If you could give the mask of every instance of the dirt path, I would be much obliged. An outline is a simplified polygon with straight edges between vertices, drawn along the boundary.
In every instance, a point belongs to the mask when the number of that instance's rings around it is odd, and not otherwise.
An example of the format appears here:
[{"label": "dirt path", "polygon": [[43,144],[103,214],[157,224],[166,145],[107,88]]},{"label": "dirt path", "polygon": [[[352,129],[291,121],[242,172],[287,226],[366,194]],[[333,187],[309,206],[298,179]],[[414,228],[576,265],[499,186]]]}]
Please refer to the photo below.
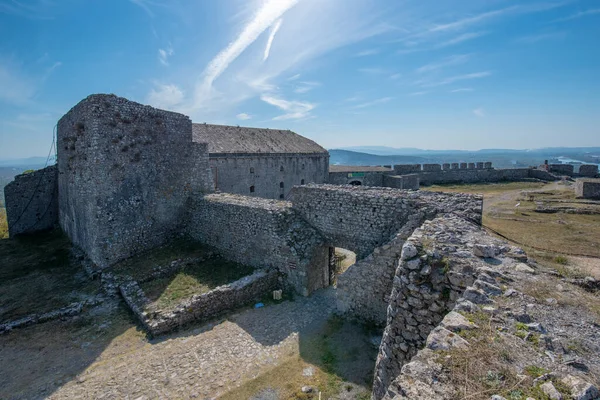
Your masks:
[{"label": "dirt path", "polygon": [[[104,340],[106,347],[87,357],[90,361],[85,367],[81,364],[87,350],[102,344],[102,340],[86,342],[84,337],[74,338],[66,334],[62,338],[57,331],[52,344],[48,344],[48,331],[39,327],[14,332],[0,338],[0,398],[15,399],[159,399],[214,398],[261,374],[285,358],[298,353],[304,331],[319,324],[324,324],[330,316],[334,306],[333,291],[320,291],[311,297],[255,309],[248,309],[230,316],[225,320],[152,341],[145,340],[128,321],[119,336]],[[114,320],[117,311],[113,310],[93,320],[97,322]],[[52,325],[47,324],[45,328],[60,329],[60,321]],[[95,332],[99,327],[93,326],[90,332]],[[43,356],[44,361],[35,359]]]}]

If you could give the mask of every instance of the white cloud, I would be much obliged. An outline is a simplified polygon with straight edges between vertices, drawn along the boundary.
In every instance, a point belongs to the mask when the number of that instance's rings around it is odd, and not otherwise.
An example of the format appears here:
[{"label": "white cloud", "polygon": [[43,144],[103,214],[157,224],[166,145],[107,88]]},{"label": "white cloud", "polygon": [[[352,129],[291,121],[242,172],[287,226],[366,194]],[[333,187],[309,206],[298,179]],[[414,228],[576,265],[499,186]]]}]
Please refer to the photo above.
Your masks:
[{"label": "white cloud", "polygon": [[472,111],[475,116],[480,117],[484,117],[486,115],[484,109],[480,107],[476,109],[475,109]]},{"label": "white cloud", "polygon": [[8,62],[4,63],[0,62],[0,101],[12,104],[23,104],[30,100],[34,95],[36,91],[36,86],[34,81],[20,72],[18,66]]},{"label": "white cloud", "polygon": [[367,68],[359,68],[358,71],[362,73],[376,75],[382,74],[386,73],[386,70],[382,68],[376,67],[371,67]]},{"label": "white cloud", "polygon": [[203,73],[203,79],[196,89],[196,100],[200,102],[208,95],[212,88],[213,83],[243,51],[255,41],[259,35],[271,26],[275,22],[280,19],[282,15],[296,4],[299,0],[268,0],[263,5],[256,13],[253,18],[243,29],[239,36],[215,57],[208,65]]},{"label": "white cloud", "polygon": [[580,11],[567,17],[562,18],[551,21],[554,22],[560,22],[569,21],[574,19],[578,19],[584,17],[597,14],[600,14],[600,9],[588,9],[590,10]]},{"label": "white cloud", "polygon": [[470,92],[474,90],[471,88],[458,88],[460,89],[456,89],[449,91],[452,93],[466,92]]},{"label": "white cloud", "polygon": [[268,59],[270,51],[275,35],[280,28],[282,23],[282,19],[278,19],[275,23],[271,28],[271,30],[267,43],[266,47],[264,52],[263,61],[266,61]]},{"label": "white cloud", "polygon": [[393,97],[384,97],[375,100],[357,105],[351,108],[354,109],[358,109],[365,108],[380,104],[383,104],[393,100]]},{"label": "white cloud", "polygon": [[292,76],[287,79],[289,81],[293,81],[299,79],[301,76],[301,74],[296,74]]},{"label": "white cloud", "polygon": [[395,73],[390,76],[390,79],[395,80],[396,80],[403,76],[402,75],[401,73]]},{"label": "white cloud", "polygon": [[377,49],[367,49],[356,54],[355,56],[358,57],[362,57],[379,54],[381,50]]},{"label": "white cloud", "polygon": [[408,94],[411,96],[420,96],[425,95],[431,92],[427,91],[418,91],[420,92],[415,92]]},{"label": "white cloud", "polygon": [[440,43],[436,46],[438,48],[447,47],[462,43],[471,40],[481,37],[488,34],[488,32],[471,32],[467,33],[463,33],[451,39],[444,41]]},{"label": "white cloud", "polygon": [[484,78],[492,75],[491,71],[484,71],[482,72],[472,73],[450,77],[437,82],[421,83],[421,87],[432,87],[445,85],[460,81],[476,79]]},{"label": "white cloud", "polygon": [[249,114],[245,113],[241,113],[236,115],[236,118],[240,120],[248,120],[252,118],[253,117]]},{"label": "white cloud", "polygon": [[173,110],[182,105],[184,98],[184,93],[177,85],[171,84],[164,84],[156,83],[154,87],[150,92],[147,98],[148,103],[158,108]]},{"label": "white cloud", "polygon": [[447,67],[452,66],[458,65],[466,62],[471,56],[467,54],[465,55],[455,55],[448,57],[441,61],[436,63],[432,63],[428,64],[416,69],[416,72],[420,74],[423,73],[430,72],[442,69]]},{"label": "white cloud", "polygon": [[298,119],[305,118],[309,116],[311,111],[315,108],[315,104],[309,103],[307,102],[291,101],[269,95],[262,95],[261,100],[282,110],[286,113],[272,119],[275,120],[279,120]]},{"label": "white cloud", "polygon": [[171,46],[170,46],[166,49],[159,49],[158,52],[159,61],[162,65],[167,66],[169,66],[168,58],[174,54],[174,52]]},{"label": "white cloud", "polygon": [[561,39],[566,36],[566,32],[552,32],[550,33],[543,33],[532,35],[521,37],[516,40],[517,42],[527,44],[534,44],[543,41],[548,40]]},{"label": "white cloud", "polygon": [[321,82],[307,81],[302,81],[304,82],[299,82],[299,86],[297,86],[294,90],[295,93],[306,93],[312,90],[317,87],[321,86]]}]

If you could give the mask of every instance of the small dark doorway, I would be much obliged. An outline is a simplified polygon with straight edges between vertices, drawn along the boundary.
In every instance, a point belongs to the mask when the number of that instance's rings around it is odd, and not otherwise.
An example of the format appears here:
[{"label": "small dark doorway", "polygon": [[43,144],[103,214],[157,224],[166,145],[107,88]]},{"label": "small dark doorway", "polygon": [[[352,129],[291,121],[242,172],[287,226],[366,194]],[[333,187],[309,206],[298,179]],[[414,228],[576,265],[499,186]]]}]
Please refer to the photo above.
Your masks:
[{"label": "small dark doorway", "polygon": [[355,181],[352,181],[348,184],[355,186],[361,186],[362,184],[363,183],[357,180],[353,180]]}]

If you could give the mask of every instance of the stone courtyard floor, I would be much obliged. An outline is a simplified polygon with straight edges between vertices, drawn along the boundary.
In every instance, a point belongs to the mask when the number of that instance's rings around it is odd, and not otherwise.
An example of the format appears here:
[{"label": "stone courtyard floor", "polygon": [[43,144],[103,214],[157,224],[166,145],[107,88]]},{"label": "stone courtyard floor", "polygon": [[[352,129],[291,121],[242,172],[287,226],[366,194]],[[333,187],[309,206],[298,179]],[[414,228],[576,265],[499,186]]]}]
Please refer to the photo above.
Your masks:
[{"label": "stone courtyard floor", "polygon": [[[334,308],[334,292],[330,289],[321,291],[308,298],[301,298],[256,309],[247,308],[220,320],[156,339],[148,339],[119,300],[111,300],[76,317],[65,321],[54,321],[13,331],[0,337],[0,399],[159,399],[215,398],[268,371],[285,360],[300,355],[305,336],[327,323]],[[367,391],[369,385],[359,381]],[[368,372],[373,372],[371,365],[366,367]]]}]

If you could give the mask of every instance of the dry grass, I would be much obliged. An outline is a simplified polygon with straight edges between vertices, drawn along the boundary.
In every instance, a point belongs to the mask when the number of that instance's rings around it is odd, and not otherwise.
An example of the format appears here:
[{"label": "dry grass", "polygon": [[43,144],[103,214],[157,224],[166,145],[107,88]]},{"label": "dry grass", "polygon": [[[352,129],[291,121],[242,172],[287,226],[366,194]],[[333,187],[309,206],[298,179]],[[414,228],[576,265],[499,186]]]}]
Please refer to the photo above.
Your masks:
[{"label": "dry grass", "polygon": [[150,281],[141,285],[141,287],[147,297],[155,302],[155,306],[162,309],[174,306],[183,299],[191,297],[192,295],[205,293],[217,287],[237,280],[253,273],[255,268],[224,260],[220,258],[211,258],[211,259],[201,262],[187,264],[182,270],[172,277]]},{"label": "dry grass", "polygon": [[99,292],[99,283],[89,280],[79,265],[69,258],[70,242],[59,230],[32,235],[8,239],[0,240],[0,321],[10,320],[29,314],[47,312],[84,299]]},{"label": "dry grass", "polygon": [[148,251],[120,262],[111,267],[110,271],[118,276],[130,276],[135,280],[139,280],[148,276],[156,266],[164,267],[169,266],[172,261],[180,259],[188,259],[201,258],[206,256],[213,251],[208,246],[189,240],[176,240],[166,245]]},{"label": "dry grass", "polygon": [[[493,394],[498,394],[508,399],[524,399],[530,397],[537,399],[548,399],[540,389],[538,385],[533,385],[533,379],[544,373],[544,369],[535,365],[526,365],[521,375],[515,369],[515,360],[536,351],[534,341],[526,342],[511,334],[499,332],[488,314],[483,313],[465,314],[467,318],[479,325],[478,329],[458,333],[470,343],[468,351],[457,349],[446,352],[440,352],[438,360],[443,366],[452,386],[457,389],[454,398],[478,400],[489,399]],[[554,382],[558,390],[565,391],[559,382]],[[563,395],[570,395],[566,391]]]},{"label": "dry grass", "polygon": [[8,230],[8,225],[7,221],[6,210],[4,207],[0,207],[0,240],[2,239],[6,239],[9,237]]},{"label": "dry grass", "polygon": [[457,193],[458,192],[462,193],[485,194],[502,193],[508,191],[522,190],[529,189],[529,190],[542,188],[545,184],[537,182],[499,182],[501,183],[478,184],[458,184],[438,185],[434,185],[427,187],[423,187],[423,190]]},{"label": "dry grass", "polygon": [[[548,206],[565,206],[571,208],[584,208],[600,211],[600,203],[576,199],[572,187],[554,183],[548,184],[533,182],[511,182],[507,183],[460,185],[448,185],[432,186],[427,190],[484,194],[484,203],[483,224],[518,244],[525,247],[554,253],[554,257],[565,255],[578,255],[600,257],[600,215],[586,215],[561,213],[547,214],[534,212],[538,203]],[[560,261],[554,264],[561,265]]]}]

